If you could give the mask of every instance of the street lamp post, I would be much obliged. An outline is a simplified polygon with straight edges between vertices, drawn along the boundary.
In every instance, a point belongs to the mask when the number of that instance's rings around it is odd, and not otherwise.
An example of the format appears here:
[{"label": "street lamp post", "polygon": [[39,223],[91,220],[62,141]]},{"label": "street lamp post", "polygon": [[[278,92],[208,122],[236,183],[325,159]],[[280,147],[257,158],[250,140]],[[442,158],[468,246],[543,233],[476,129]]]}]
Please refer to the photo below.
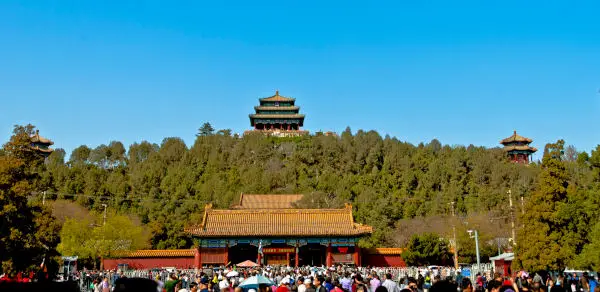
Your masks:
[{"label": "street lamp post", "polygon": [[107,204],[102,204],[103,208],[104,206],[103,219],[103,226],[104,226],[106,222],[107,210]]},{"label": "street lamp post", "polygon": [[458,262],[458,246],[456,236],[455,216],[455,202],[453,201],[454,202],[450,202],[452,210],[453,222],[452,229],[453,227],[454,253],[454,262],[456,270],[459,267]]},{"label": "street lamp post", "polygon": [[477,266],[479,270],[480,264],[480,257],[479,246],[478,235],[478,231],[476,230],[470,230],[466,231],[469,233],[470,238],[474,238],[475,240],[476,246],[476,250]]}]

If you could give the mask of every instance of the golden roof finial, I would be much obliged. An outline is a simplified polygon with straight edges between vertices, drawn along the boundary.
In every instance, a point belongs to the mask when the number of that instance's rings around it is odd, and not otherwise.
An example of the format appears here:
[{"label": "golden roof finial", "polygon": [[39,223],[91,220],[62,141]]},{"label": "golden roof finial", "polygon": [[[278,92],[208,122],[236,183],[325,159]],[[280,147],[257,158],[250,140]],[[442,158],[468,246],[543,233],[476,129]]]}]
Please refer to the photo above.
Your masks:
[{"label": "golden roof finial", "polygon": [[275,96],[279,96],[279,92],[277,88],[275,95]]}]

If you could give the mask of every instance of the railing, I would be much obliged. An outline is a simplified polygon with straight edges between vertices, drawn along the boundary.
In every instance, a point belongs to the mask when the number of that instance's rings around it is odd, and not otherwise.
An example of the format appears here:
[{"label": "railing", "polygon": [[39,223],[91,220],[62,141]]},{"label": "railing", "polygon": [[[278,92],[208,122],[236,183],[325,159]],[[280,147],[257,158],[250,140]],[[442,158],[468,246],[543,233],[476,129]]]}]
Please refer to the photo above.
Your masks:
[{"label": "railing", "polygon": [[[489,279],[493,276],[494,268],[492,264],[481,264],[461,268],[460,274],[454,267],[440,267],[436,271],[430,270],[425,267],[374,267],[370,268],[360,267],[357,270],[364,274],[368,272],[375,272],[381,276],[385,274],[391,274],[393,280],[399,282],[410,277],[417,279],[421,274],[424,278],[427,273],[433,273],[440,276],[443,279],[450,277],[456,279],[459,274],[463,275],[467,274],[473,284],[476,282],[476,276],[478,273],[484,275]],[[201,272],[207,272],[207,269],[202,270],[188,269],[178,269],[174,270],[166,269],[156,270],[131,270],[123,271],[123,275],[129,278],[142,278],[158,280],[164,283],[168,280],[170,274],[175,272],[179,275],[184,275],[188,280],[182,283],[185,287],[192,281],[198,278]],[[92,279],[83,275],[79,278],[81,291],[94,291],[89,288]],[[108,278],[112,286],[115,272],[110,272],[102,274]],[[466,268],[471,273],[466,273]]]}]

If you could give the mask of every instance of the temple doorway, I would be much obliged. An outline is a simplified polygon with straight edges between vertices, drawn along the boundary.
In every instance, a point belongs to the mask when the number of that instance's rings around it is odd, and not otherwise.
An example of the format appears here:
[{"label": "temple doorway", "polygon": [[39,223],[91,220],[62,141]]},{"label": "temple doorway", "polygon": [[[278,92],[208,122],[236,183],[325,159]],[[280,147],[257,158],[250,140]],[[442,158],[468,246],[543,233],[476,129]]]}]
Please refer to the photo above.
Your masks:
[{"label": "temple doorway", "polygon": [[304,266],[304,265],[319,266],[326,264],[326,247],[320,244],[316,243],[311,243],[300,247],[299,252],[299,265]]},{"label": "temple doorway", "polygon": [[264,248],[263,247],[263,251],[266,265],[283,265],[288,266],[286,265],[294,266],[293,260],[295,259],[295,247],[282,244],[273,244],[269,246]]},{"label": "temple doorway", "polygon": [[255,262],[257,261],[258,253],[258,248],[249,244],[238,244],[229,248],[229,258],[230,262],[234,265],[242,262],[248,260]]}]

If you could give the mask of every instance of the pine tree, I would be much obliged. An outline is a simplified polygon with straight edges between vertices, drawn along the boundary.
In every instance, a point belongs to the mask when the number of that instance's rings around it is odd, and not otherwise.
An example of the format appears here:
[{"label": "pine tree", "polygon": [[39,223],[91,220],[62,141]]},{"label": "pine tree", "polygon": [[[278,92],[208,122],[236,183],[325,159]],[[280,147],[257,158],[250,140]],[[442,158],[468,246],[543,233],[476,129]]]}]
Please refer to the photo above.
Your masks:
[{"label": "pine tree", "polygon": [[524,227],[519,234],[517,242],[517,256],[523,268],[529,271],[552,270],[563,270],[574,256],[573,247],[567,244],[569,233],[566,227],[569,221],[566,213],[562,211],[568,201],[567,193],[568,177],[564,163],[561,158],[565,141],[561,140],[546,145],[542,162],[542,170],[539,175],[537,188],[527,202],[522,220]]}]

